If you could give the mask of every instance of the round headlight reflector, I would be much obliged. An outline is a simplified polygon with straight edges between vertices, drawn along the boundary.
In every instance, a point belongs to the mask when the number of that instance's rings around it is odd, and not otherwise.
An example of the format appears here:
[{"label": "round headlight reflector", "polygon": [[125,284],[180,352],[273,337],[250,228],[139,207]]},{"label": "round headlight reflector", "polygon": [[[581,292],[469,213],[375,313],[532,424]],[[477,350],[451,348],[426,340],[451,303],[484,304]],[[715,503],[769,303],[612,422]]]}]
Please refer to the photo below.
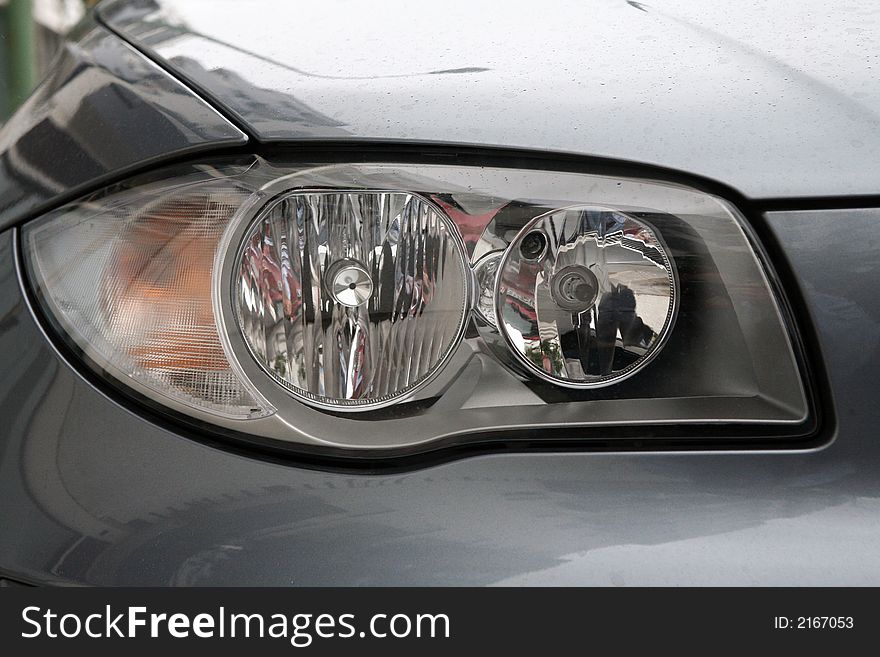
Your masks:
[{"label": "round headlight reflector", "polygon": [[412,193],[371,191],[297,191],[272,201],[258,216],[246,235],[239,253],[234,294],[238,325],[255,360],[279,383],[300,400],[318,407],[348,410],[375,408],[399,401],[433,379],[460,342],[469,313],[470,286],[465,250],[457,229],[445,215],[426,199]]}]

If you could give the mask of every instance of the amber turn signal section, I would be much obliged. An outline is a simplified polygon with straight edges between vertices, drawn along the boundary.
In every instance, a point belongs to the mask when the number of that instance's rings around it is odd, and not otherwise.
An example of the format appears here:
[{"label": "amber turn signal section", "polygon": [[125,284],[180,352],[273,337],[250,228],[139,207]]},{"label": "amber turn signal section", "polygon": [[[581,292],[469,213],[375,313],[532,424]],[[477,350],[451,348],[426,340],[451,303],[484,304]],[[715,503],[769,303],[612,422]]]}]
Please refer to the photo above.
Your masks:
[{"label": "amber turn signal section", "polygon": [[257,417],[271,412],[271,408],[230,365],[219,335],[212,299],[215,257],[221,237],[250,192],[228,181],[210,180],[195,184],[165,183],[139,190],[135,199],[125,190],[66,207],[61,221],[47,221],[28,234],[35,254],[34,270],[43,294],[66,333],[77,339],[77,345],[105,370],[146,387],[145,393],[157,392],[182,404],[230,417]]},{"label": "amber turn signal section", "polygon": [[216,371],[226,370],[229,366],[217,333],[211,299],[211,291],[214,255],[219,235],[236,209],[205,194],[194,195],[159,203],[130,226],[127,240],[118,244],[103,278],[106,319],[115,333],[127,336],[128,353],[138,365],[146,369]]}]

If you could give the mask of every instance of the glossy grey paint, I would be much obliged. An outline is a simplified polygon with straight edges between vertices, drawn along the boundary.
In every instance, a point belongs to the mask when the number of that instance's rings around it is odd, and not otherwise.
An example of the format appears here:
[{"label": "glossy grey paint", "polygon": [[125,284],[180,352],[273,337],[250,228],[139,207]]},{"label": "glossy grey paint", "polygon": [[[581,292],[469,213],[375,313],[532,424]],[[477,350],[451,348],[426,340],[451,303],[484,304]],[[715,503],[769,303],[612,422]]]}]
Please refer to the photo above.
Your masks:
[{"label": "glossy grey paint", "polygon": [[879,407],[876,403],[876,373],[880,367],[880,299],[877,294],[880,209],[776,213],[768,219],[799,279],[813,314],[839,409],[839,435],[827,448],[803,453],[735,453],[510,455],[471,458],[404,475],[364,476],[315,472],[231,454],[172,434],[126,411],[86,383],[53,352],[21,298],[12,263],[12,234],[0,234],[0,460],[0,569],[33,580],[102,584],[765,584],[880,584],[880,476]]},{"label": "glossy grey paint", "polygon": [[660,165],[718,180],[753,198],[828,196],[877,193],[876,159],[880,149],[880,10],[875,0],[852,0],[844,4],[813,0],[772,4],[759,0],[655,0],[646,4],[621,0],[563,0],[492,3],[452,0],[430,8],[410,0],[357,3],[335,0],[315,4],[254,0],[246,4],[217,0],[115,0],[101,5],[101,15],[112,27],[164,60],[240,118],[262,140],[374,140],[516,147],[606,157]]},{"label": "glossy grey paint", "polygon": [[164,159],[214,147],[244,144],[246,136],[203,100],[115,35],[87,20],[64,46],[54,62],[46,79],[0,131],[0,229],[49,204],[58,196],[67,195]]}]

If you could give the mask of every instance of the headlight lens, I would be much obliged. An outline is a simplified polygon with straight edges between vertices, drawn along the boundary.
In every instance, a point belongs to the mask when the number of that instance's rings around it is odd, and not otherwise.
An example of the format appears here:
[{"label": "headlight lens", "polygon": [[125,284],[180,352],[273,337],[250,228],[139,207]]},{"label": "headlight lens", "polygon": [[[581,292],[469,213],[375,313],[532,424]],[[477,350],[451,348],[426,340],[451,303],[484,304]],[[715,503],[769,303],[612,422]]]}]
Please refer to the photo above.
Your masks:
[{"label": "headlight lens", "polygon": [[256,157],[169,168],[81,199],[28,224],[22,233],[26,272],[45,315],[88,365],[161,411],[247,436],[332,449],[409,451],[467,441],[482,435],[539,437],[541,428],[558,428],[575,440],[581,430],[628,425],[659,427],[714,424],[746,434],[761,426],[776,434],[809,421],[808,404],[788,326],[739,215],[727,202],[681,185],[604,175],[502,168],[384,163],[338,164],[293,163]]}]

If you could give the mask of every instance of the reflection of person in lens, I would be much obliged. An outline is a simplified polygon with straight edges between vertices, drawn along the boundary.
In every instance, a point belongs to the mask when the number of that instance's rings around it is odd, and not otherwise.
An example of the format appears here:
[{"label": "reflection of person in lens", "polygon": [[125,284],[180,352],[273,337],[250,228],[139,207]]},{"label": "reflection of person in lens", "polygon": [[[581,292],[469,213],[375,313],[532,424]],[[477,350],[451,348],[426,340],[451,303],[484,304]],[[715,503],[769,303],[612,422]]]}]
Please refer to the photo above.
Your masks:
[{"label": "reflection of person in lens", "polygon": [[[617,350],[617,337],[619,333],[623,347],[648,348],[656,334],[636,313],[636,299],[632,290],[624,284],[609,284],[608,291],[603,293],[598,303],[583,313],[572,315],[570,329],[561,331],[560,343],[566,362],[578,361],[584,373],[606,375],[625,367],[641,355],[624,349]],[[591,325],[596,328],[591,332]]]},{"label": "reflection of person in lens", "polygon": [[596,344],[598,355],[600,374],[605,375],[611,373],[614,365],[616,338],[619,331],[624,346],[633,346],[647,348],[654,336],[654,331],[643,322],[636,312],[636,301],[633,290],[622,284],[612,286],[610,291],[606,292],[599,301],[596,325]]}]

